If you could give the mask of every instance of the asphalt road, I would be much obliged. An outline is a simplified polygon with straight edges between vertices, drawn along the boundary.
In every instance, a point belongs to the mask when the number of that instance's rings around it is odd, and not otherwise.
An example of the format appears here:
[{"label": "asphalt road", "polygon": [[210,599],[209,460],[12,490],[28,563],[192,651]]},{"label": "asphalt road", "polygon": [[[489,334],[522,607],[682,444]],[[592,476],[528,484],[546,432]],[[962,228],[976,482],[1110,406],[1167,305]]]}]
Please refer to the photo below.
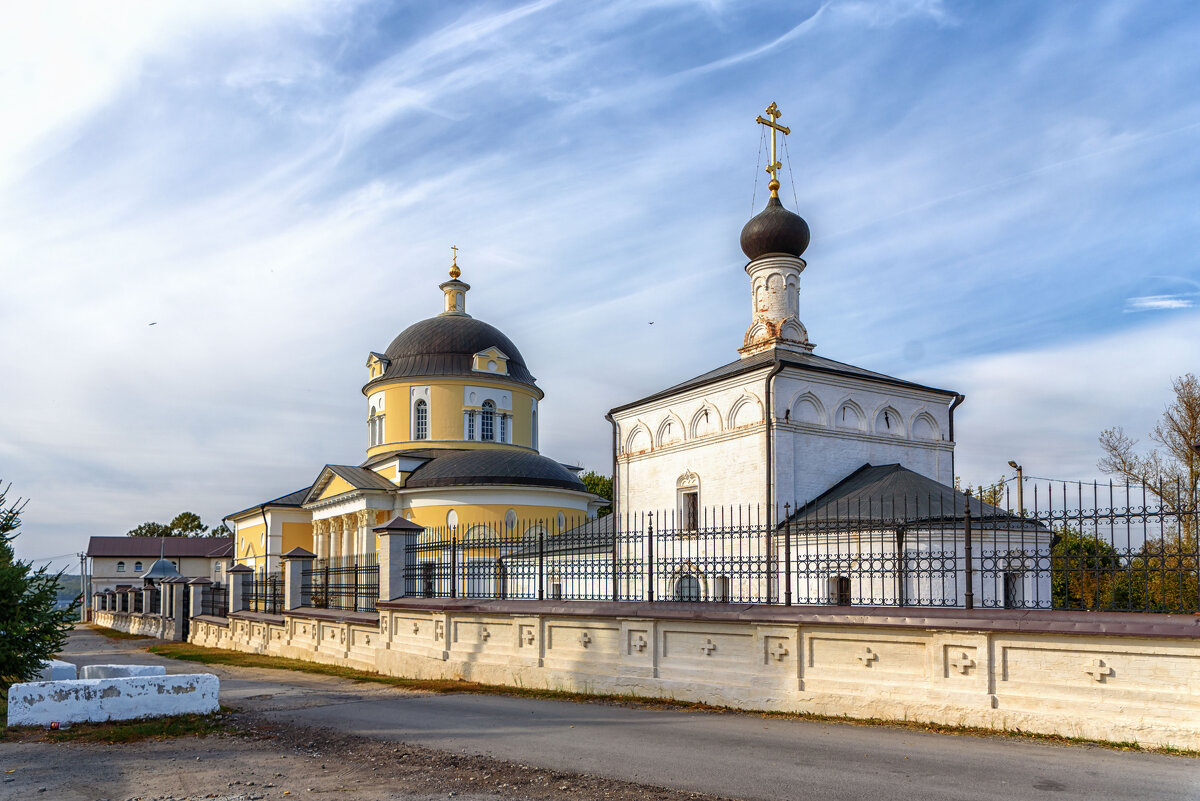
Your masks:
[{"label": "asphalt road", "polygon": [[[1034,800],[1125,801],[1132,799],[1200,799],[1200,759],[1046,743],[1009,738],[928,734],[904,729],[764,718],[746,714],[670,711],[492,696],[423,694],[286,671],[204,667],[222,677],[222,701],[253,709],[281,722],[328,727],[373,738],[414,743],[444,750],[486,755],[545,768],[594,774],[641,783],[716,794],[739,799],[829,801],[902,798],[906,801]],[[198,666],[137,654],[138,641],[107,641],[89,632],[76,632],[64,658],[74,662],[166,662],[169,672],[195,672]]]}]

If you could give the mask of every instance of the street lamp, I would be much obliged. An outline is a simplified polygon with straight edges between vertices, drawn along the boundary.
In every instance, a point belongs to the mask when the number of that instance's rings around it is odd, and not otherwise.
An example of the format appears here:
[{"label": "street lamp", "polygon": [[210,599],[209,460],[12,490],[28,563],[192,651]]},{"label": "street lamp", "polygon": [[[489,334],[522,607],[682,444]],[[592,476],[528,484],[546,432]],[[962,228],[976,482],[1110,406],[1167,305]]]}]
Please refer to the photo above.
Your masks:
[{"label": "street lamp", "polygon": [[1023,467],[1013,460],[1009,460],[1008,465],[1016,471],[1018,483],[1018,511],[1020,516],[1024,516],[1025,512],[1023,502]]}]

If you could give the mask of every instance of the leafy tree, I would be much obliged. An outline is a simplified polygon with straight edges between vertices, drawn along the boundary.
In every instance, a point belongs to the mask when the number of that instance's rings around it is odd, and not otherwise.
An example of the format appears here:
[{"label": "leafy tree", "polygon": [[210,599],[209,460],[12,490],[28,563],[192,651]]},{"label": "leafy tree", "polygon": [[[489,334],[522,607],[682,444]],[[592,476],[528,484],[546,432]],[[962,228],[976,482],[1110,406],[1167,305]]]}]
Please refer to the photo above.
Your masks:
[{"label": "leafy tree", "polygon": [[1002,477],[992,484],[986,486],[980,485],[973,487],[963,485],[961,477],[956,476],[954,480],[954,489],[974,497],[985,503],[1004,509],[1006,501],[1005,485],[1005,479]]},{"label": "leafy tree", "polygon": [[147,522],[141,524],[127,532],[127,536],[136,537],[165,537],[176,536],[169,525],[155,522]]},{"label": "leafy tree", "polygon": [[206,528],[202,522],[200,517],[194,513],[187,511],[179,513],[170,523],[169,526],[176,536],[202,536],[206,535]]},{"label": "leafy tree", "polygon": [[6,690],[11,684],[34,679],[48,660],[62,649],[77,613],[78,600],[66,609],[56,609],[61,572],[56,574],[48,573],[45,566],[33,571],[31,564],[17,561],[11,542],[19,535],[20,516],[25,504],[20,500],[11,503],[7,502],[8,486],[0,486],[0,690]]},{"label": "leafy tree", "polygon": [[1115,585],[1115,601],[1119,608],[1158,612],[1192,612],[1197,610],[1200,597],[1200,573],[1196,539],[1191,533],[1180,536],[1159,537],[1147,540],[1136,557],[1131,560]]},{"label": "leafy tree", "polygon": [[175,516],[170,523],[148,522],[141,524],[127,532],[127,536],[144,537],[207,537],[216,536],[227,537],[233,535],[223,523],[209,530],[198,515],[189,511],[184,511]]},{"label": "leafy tree", "polygon": [[1144,454],[1139,454],[1136,449],[1138,442],[1127,435],[1122,427],[1118,426],[1103,431],[1098,439],[1106,455],[1098,462],[1098,468],[1106,474],[1116,476],[1128,482],[1143,485],[1158,498],[1166,510],[1183,519],[1193,537],[1196,530],[1194,515],[1197,505],[1197,485],[1200,480],[1200,453],[1196,450],[1200,442],[1200,382],[1194,374],[1189,373],[1172,381],[1174,395],[1149,437],[1163,449],[1155,448]]},{"label": "leafy tree", "polygon": [[[613,495],[613,482],[612,477],[600,474],[590,470],[581,474],[580,478],[588,491],[611,502]],[[599,509],[598,514],[602,516],[612,513],[612,503]]]},{"label": "leafy tree", "polygon": [[1053,609],[1084,609],[1111,608],[1118,603],[1113,590],[1121,573],[1120,558],[1115,548],[1095,535],[1089,535],[1070,528],[1057,529],[1051,551],[1051,595]]}]

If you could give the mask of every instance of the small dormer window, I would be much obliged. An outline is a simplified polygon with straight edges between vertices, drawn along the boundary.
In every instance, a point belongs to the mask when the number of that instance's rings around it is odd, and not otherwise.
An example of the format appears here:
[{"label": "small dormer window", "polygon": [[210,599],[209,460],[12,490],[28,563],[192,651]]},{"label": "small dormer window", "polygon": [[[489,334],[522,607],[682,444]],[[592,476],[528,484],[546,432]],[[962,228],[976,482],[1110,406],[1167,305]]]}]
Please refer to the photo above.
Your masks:
[{"label": "small dormer window", "polygon": [[508,371],[508,357],[496,347],[491,347],[474,355],[473,362],[473,370],[480,372],[507,375]]}]

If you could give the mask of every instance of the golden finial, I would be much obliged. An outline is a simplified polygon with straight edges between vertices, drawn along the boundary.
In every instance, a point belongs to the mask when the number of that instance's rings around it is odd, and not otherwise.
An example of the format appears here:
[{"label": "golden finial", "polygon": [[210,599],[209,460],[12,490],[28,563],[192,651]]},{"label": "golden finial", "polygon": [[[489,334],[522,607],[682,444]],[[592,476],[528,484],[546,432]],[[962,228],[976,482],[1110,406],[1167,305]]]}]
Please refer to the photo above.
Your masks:
[{"label": "golden finial", "polygon": [[771,180],[768,185],[772,198],[777,198],[780,185],[778,178],[778,172],[782,166],[777,157],[777,131],[785,135],[790,134],[790,129],[784,126],[779,125],[777,121],[782,115],[776,103],[772,102],[764,111],[771,119],[769,120],[760,115],[756,119],[757,123],[768,126],[771,130],[770,147],[770,159],[765,171],[771,175]]},{"label": "golden finial", "polygon": [[452,265],[449,271],[450,278],[457,280],[461,274],[461,272],[456,262],[457,258],[457,246],[451,246],[453,253]]}]

